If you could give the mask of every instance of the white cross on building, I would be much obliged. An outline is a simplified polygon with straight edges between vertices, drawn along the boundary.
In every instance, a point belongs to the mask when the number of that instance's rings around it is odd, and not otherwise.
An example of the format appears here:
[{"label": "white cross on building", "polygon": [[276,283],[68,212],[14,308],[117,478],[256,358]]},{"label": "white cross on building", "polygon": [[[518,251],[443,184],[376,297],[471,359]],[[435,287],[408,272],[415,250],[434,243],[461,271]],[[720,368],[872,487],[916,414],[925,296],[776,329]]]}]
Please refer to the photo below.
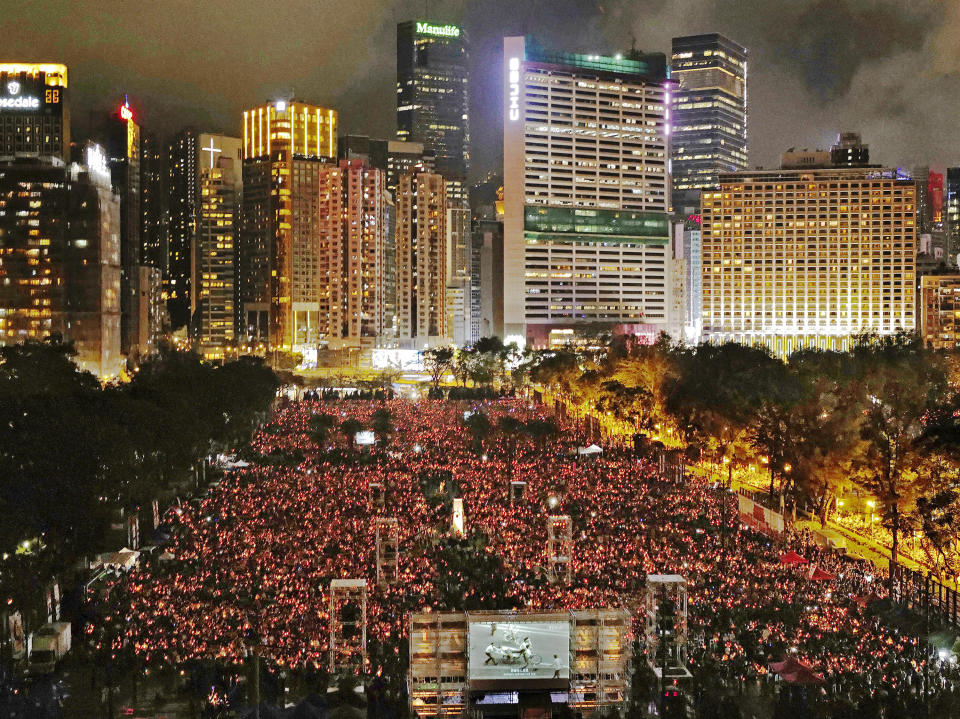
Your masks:
[{"label": "white cross on building", "polygon": [[210,152],[210,169],[213,169],[215,162],[215,153],[220,153],[223,151],[215,147],[213,138],[211,136],[210,141],[210,145],[207,147],[203,147],[200,149],[204,152]]}]

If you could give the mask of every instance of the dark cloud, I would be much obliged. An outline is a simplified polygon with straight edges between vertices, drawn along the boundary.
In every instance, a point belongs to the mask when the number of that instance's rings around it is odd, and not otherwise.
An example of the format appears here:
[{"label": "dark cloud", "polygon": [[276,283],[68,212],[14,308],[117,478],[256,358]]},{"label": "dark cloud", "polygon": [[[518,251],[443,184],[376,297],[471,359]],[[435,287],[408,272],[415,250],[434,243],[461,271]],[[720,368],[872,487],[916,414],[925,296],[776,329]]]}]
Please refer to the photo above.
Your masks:
[{"label": "dark cloud", "polygon": [[0,18],[5,60],[58,60],[69,64],[76,122],[82,132],[92,114],[106,112],[128,91],[145,125],[167,133],[187,124],[237,133],[241,109],[293,89],[298,97],[340,109],[342,130],[386,136],[394,129],[395,23],[421,17],[462,24],[470,38],[472,58],[472,125],[477,175],[499,164],[501,51],[503,35],[530,33],[551,45],[575,50],[613,52],[635,45],[643,50],[668,52],[673,35],[719,31],[750,48],[749,77],[751,164],[773,165],[786,146],[826,146],[839,129],[861,130],[876,159],[891,164],[960,164],[956,127],[960,111],[960,3],[935,0],[399,0],[205,0],[157,0],[153,2],[42,0],[30,3],[6,3]]}]

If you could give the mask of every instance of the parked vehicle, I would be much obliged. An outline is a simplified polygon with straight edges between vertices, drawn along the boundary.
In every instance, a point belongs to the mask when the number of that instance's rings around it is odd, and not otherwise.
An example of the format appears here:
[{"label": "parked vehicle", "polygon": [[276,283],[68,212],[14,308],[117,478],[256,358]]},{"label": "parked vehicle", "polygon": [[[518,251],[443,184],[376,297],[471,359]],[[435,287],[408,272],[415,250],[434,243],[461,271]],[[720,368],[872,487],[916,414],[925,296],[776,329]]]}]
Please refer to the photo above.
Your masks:
[{"label": "parked vehicle", "polygon": [[71,624],[67,622],[53,622],[43,626],[33,634],[27,668],[27,674],[35,676],[39,676],[52,673],[61,659],[68,653],[71,647]]}]

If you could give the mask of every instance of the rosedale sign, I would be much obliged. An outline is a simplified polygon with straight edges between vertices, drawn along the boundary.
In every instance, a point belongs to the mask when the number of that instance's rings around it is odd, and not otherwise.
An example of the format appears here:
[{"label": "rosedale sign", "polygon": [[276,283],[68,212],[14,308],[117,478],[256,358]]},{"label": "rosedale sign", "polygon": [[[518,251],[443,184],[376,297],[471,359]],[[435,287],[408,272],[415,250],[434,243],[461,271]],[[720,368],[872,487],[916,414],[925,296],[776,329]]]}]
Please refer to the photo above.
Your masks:
[{"label": "rosedale sign", "polygon": [[424,22],[416,22],[416,31],[418,34],[445,37],[458,38],[460,35],[460,30],[457,26],[451,25],[434,25]]}]

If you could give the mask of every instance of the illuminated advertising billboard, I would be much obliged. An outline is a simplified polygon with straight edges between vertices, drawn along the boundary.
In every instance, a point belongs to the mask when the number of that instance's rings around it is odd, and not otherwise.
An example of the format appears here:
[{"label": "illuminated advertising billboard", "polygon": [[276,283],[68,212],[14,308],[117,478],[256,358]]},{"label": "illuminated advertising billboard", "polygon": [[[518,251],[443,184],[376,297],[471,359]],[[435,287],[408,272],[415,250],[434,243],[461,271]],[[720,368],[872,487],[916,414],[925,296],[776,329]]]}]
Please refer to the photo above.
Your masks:
[{"label": "illuminated advertising billboard", "polygon": [[510,689],[559,688],[568,686],[570,673],[569,623],[560,621],[476,621],[469,624],[468,672],[471,689]]}]

